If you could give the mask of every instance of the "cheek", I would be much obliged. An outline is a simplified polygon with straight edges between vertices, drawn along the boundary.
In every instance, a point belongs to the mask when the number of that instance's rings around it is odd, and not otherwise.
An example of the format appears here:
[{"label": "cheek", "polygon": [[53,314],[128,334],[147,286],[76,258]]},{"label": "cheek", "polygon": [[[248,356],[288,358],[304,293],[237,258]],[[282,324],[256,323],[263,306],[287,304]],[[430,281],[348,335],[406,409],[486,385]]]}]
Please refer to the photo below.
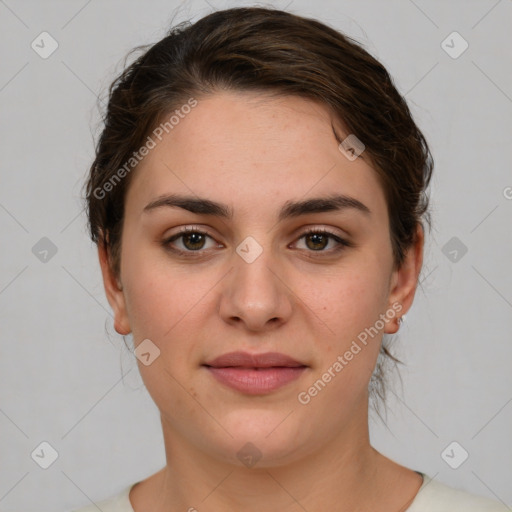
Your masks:
[{"label": "cheek", "polygon": [[356,336],[361,330],[374,324],[386,307],[387,301],[387,277],[383,273],[381,269],[364,264],[358,267],[349,268],[330,279],[324,293],[311,297],[312,304],[323,304],[327,322],[336,335],[341,334],[344,340],[351,336]]},{"label": "cheek", "polygon": [[163,334],[172,327],[174,319],[184,314],[183,292],[180,288],[180,280],[173,277],[165,263],[159,255],[159,251],[149,245],[142,235],[135,233],[124,233],[122,252],[122,274],[126,300],[127,312],[135,339],[152,338],[158,339],[162,338]]},{"label": "cheek", "polygon": [[299,403],[313,416],[325,416],[325,410],[331,411],[325,425],[333,427],[346,421],[361,403],[365,403],[365,398],[369,382],[377,361],[382,336],[381,329],[374,330],[379,316],[385,309],[384,293],[385,281],[367,267],[357,271],[353,268],[332,278],[322,294],[317,293],[311,304],[324,304],[319,311],[319,316],[329,329],[330,336],[318,336],[315,341],[318,358],[316,367],[297,397]]},{"label": "cheek", "polygon": [[[325,281],[326,285],[321,292],[311,293],[308,298],[309,304],[322,304],[318,315],[329,329],[330,336],[317,338],[317,345],[321,358],[315,377],[333,383],[328,386],[332,391],[325,394],[324,399],[338,401],[342,396],[348,399],[347,394],[364,392],[375,366],[379,352],[384,324],[379,315],[386,312],[388,276],[380,260],[370,255],[361,255],[357,263],[340,270]],[[334,378],[324,374],[330,370]]]},{"label": "cheek", "polygon": [[207,292],[194,286],[193,280],[172,272],[155,259],[150,260],[147,253],[141,252],[131,254],[125,260],[125,277],[124,281],[127,310],[133,335],[135,347],[144,340],[149,339],[159,350],[158,356],[148,366],[138,361],[139,372],[150,395],[161,410],[174,410],[187,411],[186,414],[192,414],[194,408],[189,396],[196,392],[187,384],[189,380],[188,370],[195,360],[194,346],[198,333],[197,326],[202,324],[197,317],[201,310],[200,298]]},{"label": "cheek", "polygon": [[157,345],[164,360],[173,368],[181,368],[183,364],[194,362],[187,361],[201,333],[200,328],[205,322],[200,319],[204,315],[211,293],[211,283],[204,272],[195,272],[189,267],[173,267],[165,256],[152,249],[139,248],[129,253],[129,244],[126,244],[127,256],[124,261],[124,285],[128,316],[136,344],[147,338]]}]

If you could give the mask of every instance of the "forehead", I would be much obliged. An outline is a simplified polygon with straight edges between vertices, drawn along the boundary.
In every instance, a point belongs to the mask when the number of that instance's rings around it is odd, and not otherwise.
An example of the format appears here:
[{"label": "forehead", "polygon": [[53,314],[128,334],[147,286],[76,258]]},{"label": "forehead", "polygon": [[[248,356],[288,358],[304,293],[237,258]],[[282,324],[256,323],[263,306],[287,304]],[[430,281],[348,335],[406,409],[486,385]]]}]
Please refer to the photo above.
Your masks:
[{"label": "forehead", "polygon": [[316,197],[327,194],[340,193],[372,202],[372,210],[386,209],[384,197],[375,172],[363,157],[350,162],[340,151],[333,129],[333,124],[341,139],[348,135],[324,105],[304,98],[292,96],[278,97],[253,93],[223,92],[197,99],[197,105],[179,120],[162,138],[137,167],[128,194],[127,203],[146,203],[163,194],[178,193],[208,197],[227,204],[237,204],[238,209],[246,210],[258,206],[268,209],[274,203],[276,208],[290,199],[305,199],[309,195]]}]

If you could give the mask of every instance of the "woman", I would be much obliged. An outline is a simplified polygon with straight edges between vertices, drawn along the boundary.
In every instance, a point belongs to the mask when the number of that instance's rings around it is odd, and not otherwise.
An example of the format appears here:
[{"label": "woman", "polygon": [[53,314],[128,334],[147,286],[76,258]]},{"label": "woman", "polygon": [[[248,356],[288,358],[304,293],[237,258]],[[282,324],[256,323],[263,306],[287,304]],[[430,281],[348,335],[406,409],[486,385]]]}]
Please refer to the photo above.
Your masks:
[{"label": "woman", "polygon": [[180,25],[127,68],[111,87],[105,124],[86,186],[91,235],[97,244],[106,293],[114,314],[116,332],[132,336],[142,378],[161,415],[167,463],[161,471],[126,488],[121,494],[97,505],[105,512],[136,511],[377,510],[381,512],[504,511],[500,504],[447,487],[423,473],[402,466],[376,451],[369,443],[368,423],[369,387],[382,395],[380,359],[391,356],[383,344],[383,335],[395,333],[412,304],[422,264],[424,237],[423,221],[428,220],[428,187],[433,165],[428,145],[384,67],[351,39],[318,22],[273,9],[241,8],[216,12],[191,25]]}]

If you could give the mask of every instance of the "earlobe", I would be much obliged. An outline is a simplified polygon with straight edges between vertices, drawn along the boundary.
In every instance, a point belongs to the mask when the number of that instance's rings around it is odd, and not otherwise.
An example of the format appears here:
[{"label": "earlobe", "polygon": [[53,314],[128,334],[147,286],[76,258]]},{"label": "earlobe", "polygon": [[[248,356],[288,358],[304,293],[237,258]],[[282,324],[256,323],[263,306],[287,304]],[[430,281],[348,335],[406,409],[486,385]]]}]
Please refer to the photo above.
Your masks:
[{"label": "earlobe", "polygon": [[422,226],[418,223],[415,243],[408,249],[401,267],[393,272],[391,288],[389,298],[389,308],[393,308],[393,304],[399,304],[402,306],[393,321],[388,323],[385,329],[386,333],[391,334],[396,333],[399,329],[401,324],[400,319],[405,315],[412,305],[418,282],[419,275],[422,267],[423,259],[424,235]]},{"label": "earlobe", "polygon": [[108,255],[108,250],[104,243],[98,242],[98,253],[105,291],[108,301],[114,313],[114,327],[117,333],[124,335],[130,334],[131,330],[126,309],[126,303],[124,294],[119,278],[113,274]]},{"label": "earlobe", "polygon": [[393,334],[399,331],[400,328],[404,321],[405,317],[405,315],[400,312],[401,313],[397,313],[395,317],[387,323],[385,328],[384,331],[386,334]]}]

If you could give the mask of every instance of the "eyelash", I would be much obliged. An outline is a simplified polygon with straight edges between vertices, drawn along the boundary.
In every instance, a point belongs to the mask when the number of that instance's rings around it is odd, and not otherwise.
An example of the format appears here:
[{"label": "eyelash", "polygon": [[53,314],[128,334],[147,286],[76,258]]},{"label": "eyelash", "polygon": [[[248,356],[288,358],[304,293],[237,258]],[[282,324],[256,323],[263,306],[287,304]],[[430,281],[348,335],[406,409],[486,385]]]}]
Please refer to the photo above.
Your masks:
[{"label": "eyelash", "polygon": [[[187,255],[187,257],[200,257],[205,250],[201,249],[195,250],[182,250],[171,247],[171,243],[183,237],[188,234],[193,234],[205,235],[214,240],[214,237],[207,232],[197,228],[191,227],[184,227],[177,233],[162,241],[164,248],[179,255]],[[300,240],[309,235],[318,234],[322,235],[337,242],[338,246],[329,250],[320,250],[316,251],[312,250],[307,250],[307,252],[316,253],[325,253],[330,254],[337,253],[349,247],[353,247],[352,243],[339,237],[339,236],[332,232],[323,228],[310,228],[303,232],[297,240]]]}]

